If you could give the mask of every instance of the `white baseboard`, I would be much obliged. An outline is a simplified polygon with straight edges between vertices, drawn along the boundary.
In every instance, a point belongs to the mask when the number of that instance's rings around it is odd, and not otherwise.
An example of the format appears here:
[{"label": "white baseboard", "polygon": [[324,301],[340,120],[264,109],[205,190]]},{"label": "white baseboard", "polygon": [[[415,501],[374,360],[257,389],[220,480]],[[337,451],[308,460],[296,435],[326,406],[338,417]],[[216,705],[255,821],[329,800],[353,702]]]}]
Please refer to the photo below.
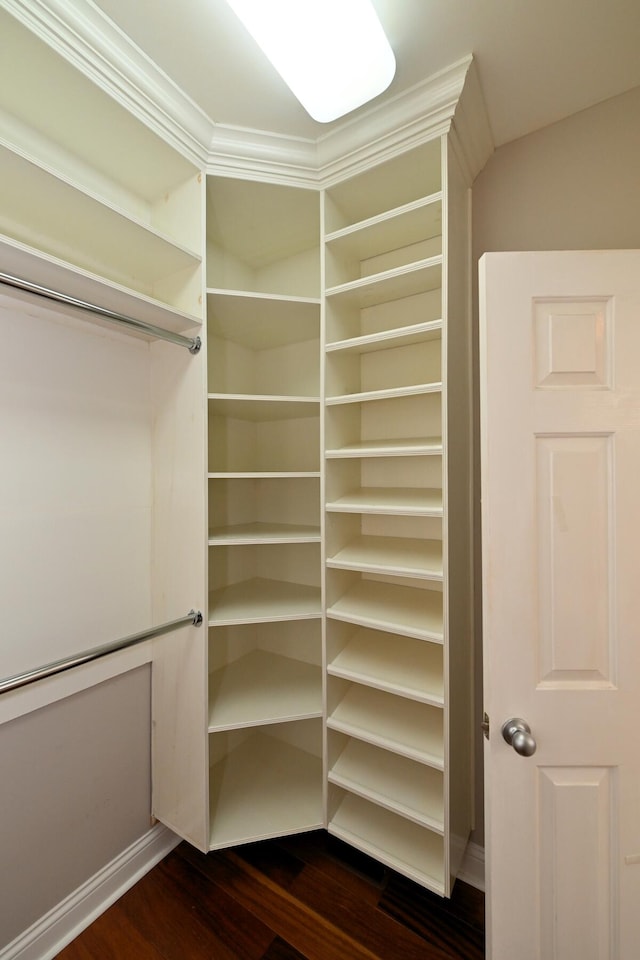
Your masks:
[{"label": "white baseboard", "polygon": [[175,847],[181,839],[161,824],[157,824],[126,850],[4,948],[0,949],[0,960],[50,960]]},{"label": "white baseboard", "polygon": [[461,867],[458,873],[457,878],[469,884],[482,891],[485,891],[485,871],[484,848],[472,842],[467,845]]}]

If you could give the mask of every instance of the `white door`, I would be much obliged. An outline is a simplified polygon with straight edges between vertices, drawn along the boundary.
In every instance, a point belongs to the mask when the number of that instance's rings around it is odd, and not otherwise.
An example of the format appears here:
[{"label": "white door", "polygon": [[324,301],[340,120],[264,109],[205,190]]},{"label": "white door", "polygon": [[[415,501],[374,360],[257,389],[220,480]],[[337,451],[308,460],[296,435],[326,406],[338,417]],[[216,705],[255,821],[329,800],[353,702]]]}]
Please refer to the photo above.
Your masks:
[{"label": "white door", "polygon": [[[490,718],[490,739],[485,743],[488,953],[489,960],[636,960],[640,955],[640,251],[486,254],[481,263],[481,376],[485,706]],[[538,748],[532,756],[519,755],[500,735],[504,721],[522,717],[529,725]],[[534,744],[523,734],[513,742],[525,751]]]}]

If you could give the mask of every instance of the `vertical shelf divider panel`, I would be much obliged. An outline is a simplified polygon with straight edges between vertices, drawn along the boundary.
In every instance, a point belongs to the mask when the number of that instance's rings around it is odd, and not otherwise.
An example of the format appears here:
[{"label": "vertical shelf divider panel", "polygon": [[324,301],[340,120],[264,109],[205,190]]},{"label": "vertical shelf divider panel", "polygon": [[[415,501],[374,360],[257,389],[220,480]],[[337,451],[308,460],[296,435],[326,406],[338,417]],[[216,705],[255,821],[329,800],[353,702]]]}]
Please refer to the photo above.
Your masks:
[{"label": "vertical shelf divider panel", "polygon": [[208,465],[210,841],[211,848],[313,829],[323,825],[321,528],[319,191],[210,175],[207,182]]}]

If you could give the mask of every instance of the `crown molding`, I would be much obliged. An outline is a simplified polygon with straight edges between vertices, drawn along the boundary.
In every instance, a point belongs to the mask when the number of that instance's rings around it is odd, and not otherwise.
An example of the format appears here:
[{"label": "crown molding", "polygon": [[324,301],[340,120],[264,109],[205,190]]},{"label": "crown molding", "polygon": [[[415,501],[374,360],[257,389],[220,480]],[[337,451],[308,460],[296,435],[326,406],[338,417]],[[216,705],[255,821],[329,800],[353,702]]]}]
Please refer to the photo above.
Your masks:
[{"label": "crown molding", "polygon": [[[462,93],[469,85],[474,94],[472,103],[464,115],[460,114],[457,125],[463,132],[459,136],[464,169],[475,176],[493,150],[492,142],[473,59],[470,55],[391,99],[369,107],[336,126],[316,140],[292,138],[262,131],[216,124],[209,148],[208,171],[299,185],[324,187],[359,172],[366,167],[451,130],[460,104]],[[464,135],[464,127],[472,120],[472,133]]]},{"label": "crown molding", "polygon": [[451,132],[451,142],[470,186],[483,168],[494,150],[494,142],[484,98],[475,61],[471,58],[464,86],[464,96],[459,98],[455,111]]},{"label": "crown molding", "polygon": [[212,137],[208,145],[207,172],[215,174],[221,173],[251,179],[267,179],[271,181],[302,186],[318,186],[317,157],[317,144],[315,140],[291,137],[254,129],[221,124],[216,124]]},{"label": "crown molding", "polygon": [[467,57],[390,99],[372,106],[332,130],[318,140],[318,171],[323,185],[329,185],[335,181],[356,174],[366,167],[449,131],[472,59]]},{"label": "crown molding", "polygon": [[470,184],[493,151],[493,142],[475,65],[470,55],[391,99],[383,99],[332,127],[315,140],[220,124],[213,121],[90,0],[0,0],[0,5],[181,154],[208,172],[317,188],[327,186],[435,136],[451,131],[453,144]]},{"label": "crown molding", "polygon": [[89,0],[0,0],[0,5],[36,35],[184,156],[200,167],[206,163],[214,122],[107,17]]}]

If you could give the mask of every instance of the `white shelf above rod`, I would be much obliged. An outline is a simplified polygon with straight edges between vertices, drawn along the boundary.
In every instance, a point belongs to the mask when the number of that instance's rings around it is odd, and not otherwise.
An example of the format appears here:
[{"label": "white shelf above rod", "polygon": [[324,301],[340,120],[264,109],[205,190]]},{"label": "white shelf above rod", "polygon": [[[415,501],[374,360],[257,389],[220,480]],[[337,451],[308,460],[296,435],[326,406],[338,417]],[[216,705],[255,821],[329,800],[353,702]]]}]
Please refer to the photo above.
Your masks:
[{"label": "white shelf above rod", "polygon": [[193,338],[182,335],[108,309],[11,275],[0,272],[0,283],[1,283],[48,300],[84,310],[94,314],[105,320],[125,326],[137,332],[187,348],[191,354],[196,355],[201,349],[201,338],[197,336]]}]

